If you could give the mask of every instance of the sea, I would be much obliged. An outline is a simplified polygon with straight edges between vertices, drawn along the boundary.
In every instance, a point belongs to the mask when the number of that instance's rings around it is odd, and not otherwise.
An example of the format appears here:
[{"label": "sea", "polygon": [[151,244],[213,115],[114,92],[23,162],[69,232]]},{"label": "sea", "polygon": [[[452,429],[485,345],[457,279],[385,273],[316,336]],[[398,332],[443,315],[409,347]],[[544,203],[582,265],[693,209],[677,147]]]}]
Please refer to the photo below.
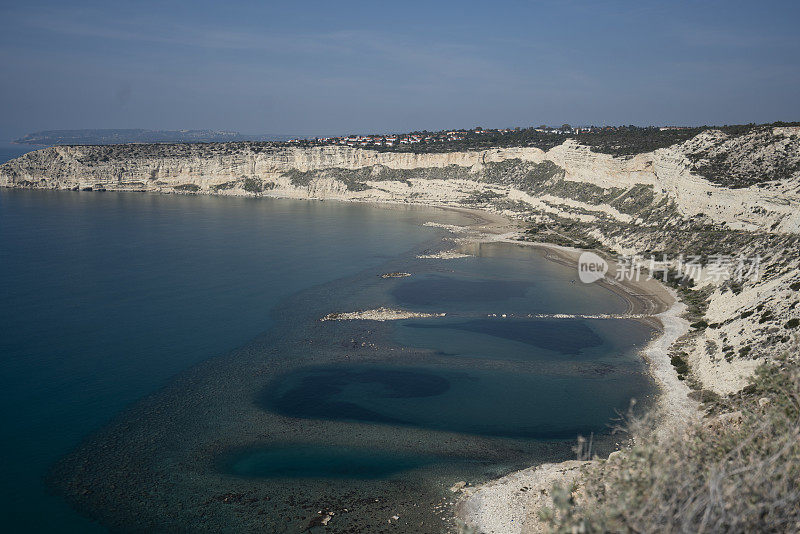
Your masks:
[{"label": "sea", "polygon": [[[0,397],[3,407],[0,507],[7,531],[439,532],[453,528],[449,487],[461,480],[473,485],[540,462],[572,459],[580,435],[602,455],[624,438],[612,431],[636,398],[645,408],[655,390],[639,351],[657,334],[648,326],[629,319],[571,319],[546,315],[623,313],[627,301],[600,286],[575,283],[576,273],[532,247],[503,243],[484,243],[469,257],[443,260],[422,257],[454,246],[448,230],[425,222],[464,226],[472,221],[463,212],[420,206],[136,193],[0,190],[0,277],[3,281],[0,347]],[[328,315],[383,307],[433,315],[386,322],[323,320]],[[0,162],[20,155],[25,148],[0,144]]]}]

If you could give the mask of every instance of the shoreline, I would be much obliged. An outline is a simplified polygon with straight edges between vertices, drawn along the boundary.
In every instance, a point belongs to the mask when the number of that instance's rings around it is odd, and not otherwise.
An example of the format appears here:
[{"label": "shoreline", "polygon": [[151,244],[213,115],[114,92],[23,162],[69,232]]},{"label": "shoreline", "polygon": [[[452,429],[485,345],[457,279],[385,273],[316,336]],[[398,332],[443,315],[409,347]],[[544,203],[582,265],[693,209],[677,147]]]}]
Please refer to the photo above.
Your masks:
[{"label": "shoreline", "polygon": [[535,248],[544,252],[547,259],[577,271],[578,259],[581,254],[589,250],[603,257],[610,266],[605,277],[595,282],[626,301],[629,308],[622,314],[632,316],[633,320],[641,321],[656,329],[660,334],[652,339],[641,352],[642,356],[648,363],[648,369],[660,390],[658,405],[677,422],[686,419],[696,412],[697,403],[688,399],[689,387],[679,379],[670,361],[669,349],[674,342],[689,331],[689,322],[680,317],[687,307],[679,299],[676,292],[654,278],[647,279],[644,273],[639,280],[625,278],[618,280],[608,274],[616,271],[618,263],[600,250],[589,249],[585,250],[542,242],[522,241],[513,238],[517,233],[509,228],[519,229],[518,223],[499,214],[475,208],[451,207],[442,205],[437,207],[453,210],[473,218],[475,224],[462,228],[472,233],[480,226],[482,233],[458,238],[452,252],[470,253],[469,247],[486,243],[504,243]]},{"label": "shoreline", "polygon": [[[388,217],[410,220],[406,213],[415,212],[406,231],[422,236],[408,248],[386,256],[378,265],[362,265],[359,272],[290,294],[268,312],[276,322],[264,335],[191,368],[86,439],[52,469],[47,486],[84,514],[108,525],[136,524],[140,521],[155,524],[212,524],[259,525],[261,531],[302,531],[321,513],[336,512],[328,528],[369,532],[381,530],[394,515],[400,516],[387,528],[401,532],[437,532],[455,529],[450,503],[456,495],[446,490],[459,480],[488,480],[541,461],[557,461],[570,456],[570,443],[518,442],[517,438],[466,433],[474,419],[457,404],[433,402],[465,422],[440,428],[427,425],[388,425],[314,417],[288,417],[256,400],[272,385],[293,383],[282,377],[318,376],[315,382],[322,389],[335,383],[313,369],[339,365],[379,365],[413,372],[420,367],[454,384],[455,399],[475,397],[471,376],[486,377],[499,392],[505,391],[502,380],[515,379],[503,364],[477,364],[471,359],[458,359],[398,343],[388,323],[320,322],[319,318],[336,309],[369,309],[389,302],[391,287],[378,274],[391,272],[434,273],[450,268],[446,263],[415,259],[417,251],[454,246],[449,234],[438,228],[419,228],[429,221],[465,223],[465,219],[445,211],[403,209],[373,213],[372,220]],[[343,479],[319,477],[313,469],[306,480],[293,476],[282,480],[242,476],[220,462],[233,450],[271,450],[289,444],[320,444],[324,447],[346,447],[355,452],[370,451],[430,459],[432,463],[388,477]],[[521,402],[536,404],[528,388],[517,390]],[[483,417],[487,426],[495,425],[491,412]],[[519,258],[534,254],[538,266],[546,262],[532,251]],[[510,419],[499,426],[515,431]],[[151,496],[157,495],[159,507],[153,508]],[[639,365],[637,382],[645,385]],[[312,508],[303,506],[299,499],[314,503]],[[316,456],[312,456],[307,467],[313,468]],[[525,372],[529,367],[520,361],[519,366]],[[160,492],[177,485],[177,491]],[[479,396],[472,406],[482,405]]]},{"label": "shoreline", "polygon": [[[606,275],[596,283],[626,301],[628,308],[624,314],[655,329],[657,333],[640,352],[658,389],[652,410],[657,416],[656,433],[686,424],[699,414],[699,403],[689,397],[690,389],[686,383],[680,380],[670,360],[670,349],[675,342],[689,331],[689,322],[682,317],[686,307],[675,291],[645,273],[637,280],[624,278],[619,281],[613,276],[619,263],[603,252],[593,249],[580,249],[547,243],[516,240],[522,222],[484,209],[450,205],[407,202],[344,200],[389,206],[396,205],[421,205],[457,212],[473,221],[465,226],[430,224],[450,231],[454,245],[433,256],[445,260],[474,255],[474,248],[484,243],[503,243],[534,248],[543,252],[546,259],[577,271],[579,256],[588,250],[603,257],[610,266]],[[550,504],[550,488],[557,483],[565,487],[579,476],[581,468],[591,461],[566,460],[558,463],[543,463],[519,470],[476,486],[461,486],[455,489],[452,510],[457,523],[480,532],[495,534],[513,534],[545,531],[537,513],[541,508]]]},{"label": "shoreline", "polygon": [[[688,323],[678,317],[685,307],[678,299],[676,293],[656,280],[616,280],[608,275],[596,282],[627,301],[629,308],[626,313],[632,315],[651,315],[652,319],[640,317],[633,320],[639,320],[660,331],[662,335],[651,341],[642,353],[648,363],[648,367],[662,394],[670,399],[659,399],[659,406],[682,405],[685,417],[691,414],[683,399],[675,398],[678,391],[688,394],[688,386],[680,382],[669,360],[668,350],[672,343],[688,331]],[[576,268],[579,255],[585,250],[542,242],[523,241],[511,238],[519,233],[521,221],[516,220],[484,208],[469,207],[439,202],[428,203],[415,201],[383,200],[366,200],[355,198],[329,198],[335,202],[358,203],[391,209],[402,206],[415,206],[440,209],[458,213],[472,220],[470,224],[460,227],[440,226],[455,234],[464,231],[470,234],[454,239],[456,246],[442,251],[452,253],[464,252],[470,255],[466,247],[488,242],[499,242],[522,246],[530,246],[545,251],[546,258],[571,268]],[[287,196],[265,195],[257,198],[316,201],[323,201],[317,198],[295,199]],[[618,264],[601,251],[589,249],[604,258],[609,264],[609,272],[613,272]],[[675,338],[664,346],[659,341],[667,330],[674,331],[670,338]],[[121,193],[140,193],[145,191],[113,191]],[[224,197],[228,195],[209,194],[205,196]],[[176,194],[156,191],[146,192],[160,194]],[[177,193],[194,196],[198,193]],[[5,186],[9,189],[17,188]]]},{"label": "shoreline", "polygon": [[[665,415],[662,425],[685,422],[694,408],[687,396],[689,388],[677,379],[677,375],[669,360],[669,347],[688,330],[688,322],[680,317],[685,307],[670,290],[655,280],[617,281],[607,276],[597,283],[624,299],[628,304],[628,313],[650,314],[650,318],[639,318],[661,331],[642,351],[642,356],[647,362],[649,371],[659,389],[656,405]],[[489,518],[495,522],[510,518],[513,524],[506,527],[521,527],[521,518],[535,519],[538,507],[528,515],[525,502],[509,501],[507,497],[511,493],[517,495],[521,486],[532,488],[523,493],[531,497],[542,492],[533,489],[548,490],[554,481],[565,480],[576,475],[578,467],[573,459],[558,464],[542,464],[512,473],[478,486],[466,488],[456,501],[454,508],[458,519],[487,532],[521,532],[513,528],[489,529],[483,528]],[[483,209],[436,203],[379,201],[351,199],[328,199],[347,202],[355,202],[384,207],[417,206],[453,211],[472,220],[467,226],[449,229],[455,236],[453,246],[442,250],[457,251],[486,242],[498,242],[537,248],[545,252],[545,257],[567,267],[576,268],[578,258],[583,250],[545,243],[520,241],[512,238],[519,233],[520,222]],[[522,504],[521,512],[511,507]],[[612,261],[608,272],[615,272]],[[466,235],[457,235],[463,230]]]},{"label": "shoreline", "polygon": [[[673,422],[686,419],[696,409],[689,407],[683,397],[689,392],[688,386],[679,381],[669,359],[668,351],[673,342],[689,331],[688,323],[679,317],[685,307],[678,299],[676,293],[656,280],[616,280],[607,275],[602,279],[595,282],[624,299],[629,305],[626,315],[648,315],[652,318],[640,317],[633,319],[644,322],[662,333],[651,341],[642,352],[651,374],[658,386],[661,394],[657,404],[671,413],[675,411],[669,406],[681,406],[682,413],[673,413]],[[571,268],[576,268],[579,255],[585,250],[542,242],[520,241],[512,237],[519,234],[521,222],[487,209],[438,202],[428,203],[415,201],[383,200],[367,200],[355,198],[329,198],[335,202],[358,203],[391,209],[402,206],[415,206],[440,209],[457,213],[471,220],[469,224],[460,227],[432,224],[446,229],[456,235],[461,232],[467,234],[454,238],[455,246],[442,251],[447,259],[447,253],[464,253],[471,256],[467,247],[489,242],[499,242],[522,246],[530,246],[544,251],[547,259]],[[287,196],[265,195],[253,198],[297,200],[316,202],[323,200],[318,198],[296,199]],[[602,251],[587,249],[603,257],[609,264],[609,273],[615,271],[617,263]],[[661,340],[669,329],[671,341],[665,345]],[[117,193],[140,193],[145,191],[121,191]],[[196,197],[198,193],[177,193]],[[228,195],[209,194],[205,196],[224,197]],[[146,193],[167,194],[176,194],[156,191]]]},{"label": "shoreline", "polygon": [[[687,307],[678,297],[676,292],[652,278],[618,280],[608,275],[616,271],[618,263],[600,251],[590,250],[606,259],[609,265],[608,273],[596,282],[628,303],[627,314],[640,316],[633,319],[641,321],[656,329],[658,333],[640,353],[658,389],[654,410],[658,421],[655,432],[660,432],[686,424],[699,414],[699,403],[689,397],[690,389],[686,383],[680,380],[670,360],[670,347],[689,330],[689,323],[682,316]],[[458,523],[477,532],[496,534],[514,534],[546,531],[537,514],[540,509],[551,504],[550,489],[555,483],[565,487],[579,477],[581,468],[591,461],[568,460],[560,463],[544,463],[511,473],[476,486],[459,489],[461,493],[454,501],[453,512]],[[476,223],[465,228],[469,233],[482,223],[483,235],[465,236],[457,240],[452,252],[469,252],[470,247],[478,246],[482,243],[497,242],[535,248],[543,252],[546,259],[577,270],[579,256],[586,250],[546,243],[520,241],[512,238],[518,232],[501,232],[518,225],[498,214],[470,208],[454,208],[473,217]]]}]

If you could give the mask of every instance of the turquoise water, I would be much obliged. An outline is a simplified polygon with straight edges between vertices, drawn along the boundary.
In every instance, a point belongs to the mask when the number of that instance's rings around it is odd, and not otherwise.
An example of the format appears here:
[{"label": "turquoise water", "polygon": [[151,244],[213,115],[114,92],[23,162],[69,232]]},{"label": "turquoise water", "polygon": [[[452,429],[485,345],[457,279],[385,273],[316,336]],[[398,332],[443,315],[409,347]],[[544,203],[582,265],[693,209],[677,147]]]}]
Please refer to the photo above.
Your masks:
[{"label": "turquoise water", "polygon": [[4,524],[16,530],[42,531],[57,525],[60,531],[86,531],[94,526],[46,491],[43,479],[51,465],[133,402],[167,384],[170,378],[199,362],[243,344],[271,327],[270,311],[284,297],[308,287],[358,272],[366,266],[379,264],[432,236],[433,230],[419,226],[435,214],[458,222],[460,218],[418,209],[383,209],[352,204],[130,194],[0,190],[0,277],[3,281],[3,302],[0,313],[4,334],[0,339],[0,397],[4,411],[0,442],[5,460],[0,468],[0,502]]}]

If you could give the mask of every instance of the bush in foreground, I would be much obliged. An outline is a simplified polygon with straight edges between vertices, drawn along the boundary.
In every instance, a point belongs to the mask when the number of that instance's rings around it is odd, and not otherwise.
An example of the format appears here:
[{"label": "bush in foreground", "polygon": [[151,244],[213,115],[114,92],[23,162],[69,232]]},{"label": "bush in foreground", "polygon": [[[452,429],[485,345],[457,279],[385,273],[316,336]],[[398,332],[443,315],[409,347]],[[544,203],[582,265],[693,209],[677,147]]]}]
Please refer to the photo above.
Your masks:
[{"label": "bush in foreground", "polygon": [[576,486],[552,490],[554,508],[541,511],[542,520],[555,532],[800,532],[800,367],[784,359],[779,362],[760,367],[750,386],[738,395],[721,401],[710,408],[715,414],[682,430],[655,432],[647,421],[633,421],[628,428],[635,444],[622,454],[589,465]]}]

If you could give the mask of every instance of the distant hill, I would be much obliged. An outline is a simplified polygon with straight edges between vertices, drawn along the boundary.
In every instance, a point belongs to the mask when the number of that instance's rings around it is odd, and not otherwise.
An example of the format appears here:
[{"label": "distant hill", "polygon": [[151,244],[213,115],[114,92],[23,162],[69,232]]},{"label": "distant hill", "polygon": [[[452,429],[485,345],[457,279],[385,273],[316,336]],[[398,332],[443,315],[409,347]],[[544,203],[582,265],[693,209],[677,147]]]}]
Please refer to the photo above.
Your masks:
[{"label": "distant hill", "polygon": [[37,145],[103,145],[133,143],[191,143],[245,141],[286,141],[292,137],[285,135],[263,135],[259,136],[245,135],[231,131],[203,130],[173,130],[119,129],[79,129],[75,130],[51,130],[32,133],[14,141],[15,143]]}]

